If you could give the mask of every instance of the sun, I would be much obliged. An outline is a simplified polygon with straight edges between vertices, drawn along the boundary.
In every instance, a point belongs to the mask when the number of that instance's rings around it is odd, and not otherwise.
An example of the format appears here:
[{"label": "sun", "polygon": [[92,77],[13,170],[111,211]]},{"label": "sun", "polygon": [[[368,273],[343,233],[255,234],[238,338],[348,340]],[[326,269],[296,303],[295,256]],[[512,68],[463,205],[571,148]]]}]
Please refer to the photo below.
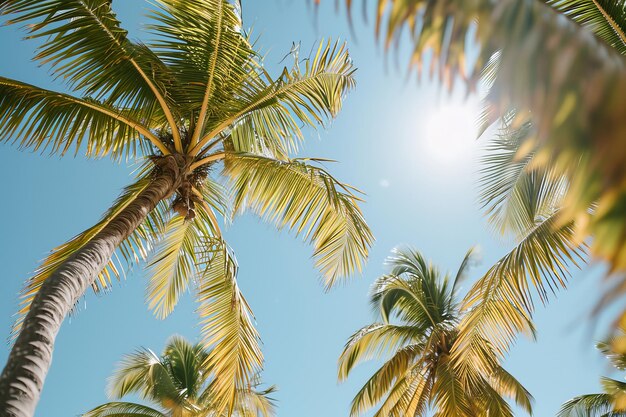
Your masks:
[{"label": "sun", "polygon": [[434,107],[424,115],[424,125],[421,137],[421,145],[428,158],[433,162],[441,164],[458,164],[470,160],[476,146],[477,122],[479,115],[478,107],[472,100],[463,102],[447,103]]}]

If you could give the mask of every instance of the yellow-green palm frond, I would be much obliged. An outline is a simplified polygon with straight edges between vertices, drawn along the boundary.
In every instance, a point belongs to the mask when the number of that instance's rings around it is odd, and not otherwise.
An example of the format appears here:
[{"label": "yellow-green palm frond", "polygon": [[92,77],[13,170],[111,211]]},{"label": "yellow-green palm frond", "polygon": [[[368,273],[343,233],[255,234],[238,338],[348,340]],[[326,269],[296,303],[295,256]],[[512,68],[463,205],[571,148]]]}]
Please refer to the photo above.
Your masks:
[{"label": "yellow-green palm frond", "polygon": [[418,368],[409,372],[406,377],[397,387],[402,389],[397,391],[399,395],[395,395],[395,386],[390,396],[376,413],[376,417],[392,416],[397,417],[408,415],[424,415],[428,408],[431,397],[435,379],[431,377],[432,369],[422,370]]},{"label": "yellow-green palm frond", "polygon": [[514,417],[513,411],[510,406],[503,397],[501,393],[498,392],[487,383],[481,386],[481,391],[475,401],[475,404],[472,410],[472,415],[483,415],[505,417]]},{"label": "yellow-green palm frond", "polygon": [[146,299],[149,307],[157,317],[162,319],[168,316],[177,304],[180,297],[188,288],[191,282],[196,279],[196,261],[195,257],[197,241],[203,238],[193,223],[197,220],[189,221],[178,215],[170,219],[164,231],[164,235],[155,249],[148,264],[149,270],[149,283],[146,293]]},{"label": "yellow-green palm frond", "polygon": [[386,356],[397,350],[407,348],[407,354],[411,353],[415,354],[425,347],[418,343],[422,334],[421,330],[411,326],[404,326],[385,323],[375,323],[364,327],[352,335],[347,342],[339,359],[339,366],[338,377],[340,381],[345,380],[354,367],[358,364],[365,361]]},{"label": "yellow-green palm frond", "polygon": [[178,215],[171,218],[164,230],[162,238],[152,254],[148,265],[150,280],[146,295],[149,308],[153,310],[156,316],[162,319],[168,316],[176,306],[181,295],[188,290],[189,286],[197,281],[197,270],[201,260],[203,243],[208,239],[221,236],[218,225],[214,221],[214,217],[208,214],[212,209],[208,206],[198,205],[195,218],[188,220]]},{"label": "yellow-green palm frond", "polygon": [[559,417],[600,417],[604,416],[619,417],[626,415],[626,412],[615,412],[614,410],[612,397],[609,394],[603,393],[601,394],[589,394],[576,397],[563,404],[557,415]]},{"label": "yellow-green palm frond", "polygon": [[208,239],[205,243],[203,263],[204,270],[198,279],[197,300],[199,304],[198,311],[201,318],[202,343],[211,350],[205,364],[207,368],[213,375],[213,379],[209,387],[213,403],[218,413],[225,412],[231,414],[236,406],[237,390],[247,386],[253,376],[262,369],[263,357],[260,347],[260,337],[254,326],[252,311],[239,289],[236,279],[238,266],[225,243],[220,239]]},{"label": "yellow-green palm frond", "polygon": [[[207,368],[206,363],[212,355],[212,349],[206,350],[203,343],[192,344],[181,336],[173,336],[168,341],[160,357],[148,349],[141,349],[132,354],[125,356],[118,366],[109,382],[109,395],[116,399],[133,394],[158,406],[166,416],[222,416],[233,415],[239,417],[273,417],[275,413],[275,403],[271,396],[277,389],[273,386],[262,389],[259,373],[253,375],[245,386],[237,387],[233,393],[232,408],[225,411],[223,404],[216,395],[216,377],[215,368]],[[103,416],[116,417],[130,416],[149,417],[161,412],[139,404],[113,402],[97,407],[84,415],[94,417]]]},{"label": "yellow-green palm frond", "polygon": [[152,111],[158,110],[175,135],[179,135],[172,110],[177,108],[173,99],[176,93],[175,80],[168,68],[147,48],[139,44],[134,44],[127,39],[127,32],[122,28],[112,9],[110,0],[57,0],[44,2],[29,0],[8,0],[3,3],[0,13],[10,15],[9,23],[36,22],[28,26],[29,38],[43,38],[35,59],[51,65],[53,74],[61,78],[75,90],[80,90],[97,98],[106,98],[119,106]]},{"label": "yellow-green palm frond", "polygon": [[254,69],[256,55],[247,37],[243,32],[241,19],[233,3],[226,0],[206,0],[191,2],[172,0],[156,1],[156,8],[151,13],[156,23],[149,26],[156,38],[151,45],[164,62],[168,64],[177,75],[187,99],[184,105],[188,112],[195,112],[195,123],[191,146],[197,143],[207,121],[220,119],[226,102],[232,98],[246,81]]},{"label": "yellow-green palm frond", "polygon": [[166,359],[165,363],[169,373],[176,386],[182,391],[184,390],[184,396],[193,401],[200,395],[203,385],[210,376],[202,366],[208,355],[200,343],[192,344],[181,336],[175,336],[170,337],[163,352],[162,357]]},{"label": "yellow-green palm frond", "polygon": [[110,154],[117,160],[151,153],[150,142],[166,151],[159,139],[140,123],[141,113],[133,110],[121,110],[108,103],[89,98],[82,99],[48,90],[0,76],[0,141],[13,141],[23,148],[63,155],[68,152],[78,153],[81,149],[85,150],[87,156],[99,157]]},{"label": "yellow-green palm frond", "polygon": [[[32,276],[28,279],[22,292],[18,317],[12,331],[12,338],[16,337],[20,330],[24,319],[36,294],[52,272],[78,250],[86,245],[103,229],[125,208],[130,204],[150,185],[152,173],[148,172],[141,175],[138,181],[124,189],[121,195],[98,223],[52,251],[48,257],[43,260]],[[110,288],[114,277],[119,278],[124,274],[124,269],[146,259],[158,236],[165,227],[167,207],[162,201],[146,218],[143,223],[126,238],[118,248],[117,253],[122,256],[123,262],[114,258],[109,261],[92,285],[93,290],[97,292]]]},{"label": "yellow-green palm frond", "polygon": [[276,406],[275,401],[270,395],[277,391],[275,385],[262,390],[257,390],[257,386],[253,387],[248,387],[238,390],[237,398],[239,398],[234,410],[234,414],[238,417],[273,417],[276,412]]},{"label": "yellow-green palm frond", "polygon": [[167,417],[167,415],[150,407],[138,404],[125,402],[110,402],[101,405],[82,415],[84,417],[161,417]]},{"label": "yellow-green palm frond", "polygon": [[547,301],[549,294],[566,285],[568,269],[584,259],[584,247],[579,246],[574,236],[573,224],[559,219],[560,212],[557,211],[529,232],[512,251],[508,253],[489,269],[485,275],[475,283],[464,299],[462,307],[466,312],[460,324],[459,336],[452,351],[461,368],[480,367],[485,371],[489,370],[493,359],[489,357],[493,351],[496,358],[502,358],[520,332],[534,337],[534,327],[531,320],[533,309],[533,291],[543,302]]},{"label": "yellow-green palm frond", "polygon": [[429,374],[429,370],[414,369],[409,371],[404,375],[398,378],[379,408],[374,415],[376,417],[383,417],[388,416],[399,417],[405,415],[407,409],[411,401],[417,401],[416,413],[424,410],[428,403],[432,389],[433,381]]},{"label": "yellow-green palm frond", "polygon": [[[195,149],[199,150],[218,134],[228,128],[236,132],[233,137],[237,142],[240,150],[253,153],[260,146],[273,152],[275,157],[284,159],[287,152],[295,150],[303,135],[298,124],[293,120],[315,127],[324,124],[327,119],[335,117],[342,107],[344,96],[354,85],[354,69],[346,45],[328,40],[320,43],[315,55],[304,59],[304,63],[296,63],[290,70],[285,68],[279,77],[274,79],[262,68],[251,74],[234,97],[222,106],[223,116],[207,122],[205,135]],[[255,145],[253,141],[261,139],[263,145]]]},{"label": "yellow-green palm frond", "polygon": [[436,371],[435,381],[432,389],[433,395],[433,405],[436,407],[438,415],[442,417],[470,417],[474,416],[470,399],[466,396],[467,391],[464,387],[460,378],[456,375],[456,371],[449,357],[444,356],[440,360],[436,367]]},{"label": "yellow-green palm frond", "polygon": [[622,327],[606,341],[598,342],[595,347],[603,354],[606,359],[608,359],[612,366],[621,371],[626,371],[626,353],[624,350],[619,348],[620,347],[624,337],[624,331]]},{"label": "yellow-green palm frond", "polygon": [[315,264],[324,277],[326,288],[331,288],[338,280],[361,270],[373,240],[372,235],[357,204],[360,200],[352,187],[339,182],[323,169],[306,163],[302,160],[283,161],[247,154],[228,154],[225,161],[225,173],[232,181],[234,197],[234,210],[239,211],[249,209],[281,228],[286,227],[303,236],[313,244]]},{"label": "yellow-green palm frond", "polygon": [[[376,406],[383,399],[396,383],[398,383],[410,370],[413,364],[418,361],[419,356],[424,350],[424,346],[417,344],[412,344],[398,350],[393,355],[390,359],[385,362],[363,386],[357,393],[352,401],[351,405],[350,416],[356,416],[361,415]],[[347,377],[349,369],[343,371],[345,360],[341,360],[343,359],[345,352],[340,359],[340,379]],[[358,360],[364,361],[366,357],[362,356]]]},{"label": "yellow-green palm frond", "polygon": [[174,404],[180,404],[184,399],[184,390],[176,384],[167,360],[158,356],[153,352],[147,349],[142,349],[124,357],[113,374],[109,381],[108,392],[110,397],[118,399],[130,394],[136,394],[145,399],[151,400],[162,405],[167,403]]},{"label": "yellow-green palm frond", "polygon": [[501,366],[493,366],[492,372],[489,376],[488,384],[500,395],[514,400],[516,404],[528,413],[532,415],[532,406],[534,399],[530,392],[512,375]]},{"label": "yellow-green palm frond", "polygon": [[597,36],[622,55],[626,55],[626,3],[622,0],[545,0],[545,2],[570,18],[593,31]]},{"label": "yellow-green palm frond", "polygon": [[516,238],[524,235],[563,206],[568,187],[568,181],[552,167],[534,165],[535,155],[532,149],[526,150],[522,148],[533,129],[532,122],[527,122],[519,127],[512,127],[509,119],[488,146],[486,154],[482,159],[481,178],[481,192],[480,199],[490,223],[501,234],[512,233]]}]

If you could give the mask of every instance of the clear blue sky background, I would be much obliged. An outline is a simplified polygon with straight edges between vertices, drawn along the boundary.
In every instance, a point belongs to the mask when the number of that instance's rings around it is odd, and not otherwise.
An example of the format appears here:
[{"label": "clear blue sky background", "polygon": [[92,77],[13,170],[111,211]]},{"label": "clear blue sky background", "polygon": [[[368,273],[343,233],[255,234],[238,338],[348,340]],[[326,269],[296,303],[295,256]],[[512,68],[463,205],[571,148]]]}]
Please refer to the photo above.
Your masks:
[{"label": "clear blue sky background", "polygon": [[[367,191],[365,214],[377,238],[367,269],[349,284],[325,295],[310,259],[311,249],[287,232],[279,233],[250,214],[239,218],[226,234],[240,261],[240,284],[255,311],[266,357],[265,382],[278,385],[279,416],[347,416],[350,400],[373,367],[361,366],[348,383],[336,383],[336,360],[348,335],[372,320],[367,301],[368,287],[384,271],[383,260],[397,244],[412,244],[445,269],[455,269],[469,245],[481,244],[484,261],[474,272],[475,279],[512,246],[491,235],[477,203],[477,159],[483,142],[474,142],[467,126],[467,109],[476,109],[476,98],[464,105],[456,96],[450,98],[433,83],[406,81],[403,73],[395,70],[393,60],[386,63],[372,36],[373,30],[356,18],[356,39],[350,35],[344,13],[336,15],[330,0],[320,10],[317,23],[305,0],[244,1],[244,21],[261,35],[259,43],[267,53],[266,67],[279,72],[279,62],[294,41],[302,41],[303,56],[322,35],[347,39],[357,68],[358,87],[348,97],[344,110],[328,130],[310,134],[302,154],[342,161],[329,167],[338,177]],[[131,168],[104,160],[88,161],[80,157],[43,157],[5,144],[0,146],[0,263],[2,267],[2,289],[0,293],[0,338],[8,337],[22,283],[50,249],[92,225],[130,179]],[[154,319],[144,304],[145,277],[139,267],[104,297],[86,296],[79,314],[66,321],[57,340],[53,366],[47,380],[37,416],[74,416],[106,400],[105,381],[122,355],[142,345],[159,352],[170,335],[179,333],[195,341],[198,333],[192,300],[187,296],[172,316],[162,322]],[[506,366],[535,394],[537,416],[553,416],[560,404],[575,394],[597,391],[599,376],[609,370],[591,342],[602,334],[591,327],[586,317],[598,294],[598,273],[583,271],[574,275],[569,292],[562,292],[548,308],[539,308],[536,316],[539,333],[538,344],[522,340],[511,353]],[[31,61],[34,44],[20,40],[21,34],[16,27],[0,27],[0,75],[51,88],[63,88],[49,79],[47,71]],[[126,28],[139,38],[145,2],[138,0],[117,1],[113,4]],[[9,346],[1,344],[0,363],[5,363]],[[451,118],[451,108],[460,113]]]}]

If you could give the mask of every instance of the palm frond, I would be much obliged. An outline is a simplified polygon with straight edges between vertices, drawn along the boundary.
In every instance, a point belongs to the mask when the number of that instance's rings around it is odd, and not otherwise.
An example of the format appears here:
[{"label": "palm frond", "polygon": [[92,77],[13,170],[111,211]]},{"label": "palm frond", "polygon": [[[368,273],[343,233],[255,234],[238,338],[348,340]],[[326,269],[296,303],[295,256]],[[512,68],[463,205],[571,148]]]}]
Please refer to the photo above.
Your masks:
[{"label": "palm frond", "polygon": [[423,413],[428,405],[432,390],[433,380],[427,372],[423,374],[420,369],[409,372],[398,380],[393,386],[389,393],[382,403],[379,409],[375,412],[374,417],[397,416],[401,416],[407,414],[407,409],[412,401],[415,401],[417,405],[415,415],[420,415],[420,411]]},{"label": "palm frond", "polygon": [[453,281],[451,294],[455,294],[458,286],[469,277],[469,270],[477,264],[480,260],[480,253],[478,247],[474,246],[469,249],[466,253],[461,263]]},{"label": "palm frond", "polygon": [[437,409],[438,414],[443,417],[470,417],[474,415],[471,408],[471,405],[467,398],[465,389],[457,375],[449,357],[444,357],[437,366],[436,371],[436,380],[433,389],[434,397],[433,402]]},{"label": "palm frond", "polygon": [[[394,325],[386,323],[375,323],[364,327],[352,335],[347,342],[339,359],[339,366],[338,377],[340,381],[345,380],[356,364],[375,358],[379,358],[402,348],[409,349],[408,342],[415,342],[422,336],[420,330],[410,326],[406,326]],[[419,345],[411,344],[413,350],[419,350]]]},{"label": "palm frond", "polygon": [[[21,328],[24,319],[36,294],[49,276],[53,272],[75,252],[86,245],[110,222],[125,208],[135,200],[151,183],[151,172],[142,175],[137,182],[127,187],[113,205],[96,225],[78,235],[69,241],[53,250],[49,256],[43,260],[32,276],[28,280],[21,294],[20,308],[18,312],[18,317],[13,328],[12,337],[16,337]],[[142,224],[118,247],[118,252],[124,260],[125,265],[116,265],[113,258],[98,276],[92,287],[97,292],[110,288],[113,276],[119,278],[123,272],[120,268],[128,267],[145,259],[165,225],[167,208],[162,201],[146,218]]]},{"label": "palm frond", "polygon": [[82,415],[84,417],[166,417],[166,415],[152,408],[138,404],[126,402],[110,402],[101,405]]},{"label": "palm frond", "polygon": [[584,246],[579,246],[574,236],[573,223],[560,219],[558,210],[529,232],[514,249],[501,258],[481,279],[476,282],[464,299],[462,308],[468,313],[461,320],[459,337],[453,349],[454,354],[461,367],[482,366],[485,371],[489,369],[488,363],[493,360],[485,356],[485,352],[494,351],[497,357],[501,358],[508,350],[519,332],[534,336],[534,327],[531,320],[533,309],[533,290],[544,303],[550,293],[567,284],[568,269],[584,259],[585,250]]},{"label": "palm frond", "polygon": [[[167,317],[173,310],[177,304],[180,297],[197,279],[198,265],[202,261],[200,257],[203,243],[212,237],[221,237],[220,232],[214,216],[208,213],[213,209],[205,202],[207,206],[199,204],[195,211],[196,215],[193,219],[188,220],[180,216],[173,217],[168,223],[148,265],[150,273],[150,283],[148,287],[146,296],[149,308],[161,319]],[[209,196],[213,196],[209,184],[204,191]]]},{"label": "palm frond", "polygon": [[166,362],[148,349],[140,349],[133,353],[125,356],[119,364],[113,375],[110,379],[108,389],[110,398],[121,398],[129,394],[138,394],[141,398],[151,400],[162,404],[167,402],[174,403],[179,403],[183,400],[184,390],[176,386]]},{"label": "palm frond", "polygon": [[185,112],[195,112],[195,124],[189,146],[193,147],[198,141],[206,123],[222,117],[225,102],[232,98],[246,81],[256,64],[254,60],[257,57],[247,37],[242,33],[240,17],[231,2],[224,0],[204,0],[196,2],[183,2],[171,0],[163,0],[156,3],[156,7],[151,14],[156,22],[148,27],[156,37],[151,46],[161,58],[177,74],[177,78],[184,87],[185,99]]},{"label": "palm frond", "polygon": [[534,154],[533,150],[524,151],[523,146],[533,128],[532,123],[528,122],[517,128],[513,127],[509,119],[488,146],[486,155],[482,158],[481,201],[491,224],[500,234],[512,233],[517,237],[522,236],[535,227],[563,206],[568,187],[568,183],[564,176],[559,174],[554,168],[542,166],[533,166]]},{"label": "palm frond", "polygon": [[183,392],[186,398],[196,399],[202,388],[202,385],[209,375],[203,371],[202,365],[208,356],[201,344],[197,344],[193,345],[181,336],[172,336],[168,341],[164,351],[161,357],[166,358],[166,366],[171,377],[177,387]]},{"label": "palm frond", "polygon": [[620,345],[619,344],[624,336],[623,329],[621,334],[616,334],[612,336],[609,340],[600,342],[596,344],[596,348],[609,360],[612,366],[619,370],[624,371],[626,370],[626,353],[620,350],[618,352],[615,347]]},{"label": "palm frond", "polygon": [[211,349],[205,365],[214,375],[210,388],[217,411],[232,413],[235,406],[237,390],[247,386],[252,377],[262,369],[263,357],[260,347],[260,338],[252,320],[252,311],[240,291],[236,281],[237,265],[225,243],[220,239],[212,239],[205,242],[205,252],[202,261],[205,268],[199,279],[197,299],[199,305],[198,309],[201,319],[203,344]]},{"label": "palm frond", "polygon": [[[353,398],[351,405],[350,415],[354,417],[363,414],[378,404],[384,397],[401,378],[409,372],[411,367],[417,360],[419,355],[423,353],[424,346],[417,344],[412,344],[400,349],[375,372]],[[345,369],[344,362],[340,358],[340,380],[346,377],[350,369]],[[366,357],[360,357],[359,360],[363,361]]]},{"label": "palm frond", "polygon": [[87,156],[99,157],[110,154],[116,159],[128,158],[152,153],[148,142],[145,142],[142,136],[165,153],[170,153],[167,149],[153,133],[139,121],[140,113],[116,108],[108,103],[89,98],[82,99],[38,87],[6,78],[0,76],[0,141],[16,141],[20,147],[63,155],[72,149],[77,154],[83,146]]},{"label": "palm frond", "polygon": [[275,400],[270,395],[276,391],[276,386],[271,386],[263,390],[258,390],[254,388],[249,388],[239,389],[237,396],[238,398],[234,411],[238,417],[274,417],[276,410]]},{"label": "palm frond", "polygon": [[485,415],[503,417],[514,417],[513,411],[501,394],[494,389],[488,384],[484,384],[481,388],[481,393],[476,402],[475,408],[477,408],[472,415]]},{"label": "palm frond", "polygon": [[180,135],[171,109],[177,108],[168,90],[177,91],[171,84],[174,79],[166,66],[143,45],[135,45],[127,39],[127,32],[122,28],[112,9],[110,0],[53,0],[44,2],[29,0],[8,0],[3,2],[0,13],[11,15],[10,23],[37,22],[28,26],[31,38],[43,38],[35,59],[52,66],[53,74],[65,80],[74,90],[83,90],[89,95],[95,95],[99,98],[106,97],[122,107],[131,107],[137,109],[151,109],[158,108],[170,127],[176,143],[176,149],[180,151]]},{"label": "palm frond", "polygon": [[[252,139],[251,132],[260,137],[268,149],[285,150],[294,149],[302,135],[294,119],[311,126],[316,126],[335,116],[341,109],[345,93],[354,86],[354,69],[345,44],[334,43],[321,41],[315,56],[307,59],[303,69],[297,62],[291,70],[284,69],[280,77],[275,80],[264,71],[250,77],[247,83],[234,99],[224,105],[225,117],[207,124],[207,131],[194,150],[198,151],[212,139],[229,127],[239,130],[236,134],[239,143],[249,148]],[[236,127],[241,124],[246,124],[253,127]]]},{"label": "palm frond", "polygon": [[599,417],[607,415],[611,415],[613,417],[619,417],[612,414],[613,408],[613,402],[611,396],[605,393],[603,394],[591,394],[579,396],[572,399],[563,404],[557,415],[559,417]]},{"label": "palm frond", "polygon": [[501,366],[495,366],[492,375],[491,373],[489,383],[499,395],[513,399],[517,405],[531,415],[532,415],[532,406],[534,399],[528,390],[512,375]]},{"label": "palm frond", "polygon": [[247,154],[231,154],[226,157],[224,173],[232,179],[234,198],[234,209],[238,211],[249,209],[281,228],[286,227],[302,235],[313,244],[315,263],[322,273],[327,288],[332,287],[339,279],[361,270],[373,240],[372,235],[357,204],[358,200],[351,187],[339,182],[321,168],[316,167],[299,160],[283,161]]},{"label": "palm frond", "polygon": [[622,0],[546,0],[546,3],[570,18],[593,31],[597,36],[622,55],[626,54],[626,3]]}]

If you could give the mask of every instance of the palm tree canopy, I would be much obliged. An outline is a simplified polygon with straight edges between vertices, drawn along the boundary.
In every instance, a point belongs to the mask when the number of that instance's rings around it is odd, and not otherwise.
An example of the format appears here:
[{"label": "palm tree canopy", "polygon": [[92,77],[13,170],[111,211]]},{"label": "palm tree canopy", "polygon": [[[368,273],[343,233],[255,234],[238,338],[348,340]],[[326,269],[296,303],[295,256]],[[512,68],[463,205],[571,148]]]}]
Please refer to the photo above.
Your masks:
[{"label": "palm tree canopy", "polygon": [[[85,413],[84,417],[99,417],[119,415],[132,415],[138,417],[189,416],[200,415],[218,417],[222,415],[214,401],[213,384],[214,375],[211,370],[204,367],[204,363],[210,352],[205,350],[200,343],[193,345],[180,336],[174,336],[167,343],[162,355],[158,356],[149,349],[140,349],[124,358],[109,381],[109,395],[112,399],[120,400],[125,396],[132,394],[139,396],[142,400],[150,402],[153,407],[133,403],[117,401],[106,403]],[[276,390],[273,386],[263,390],[258,389],[259,384],[258,377],[250,386],[240,389],[235,393],[233,415],[240,417],[273,417],[275,412],[274,400],[269,396]]]},{"label": "palm tree canopy", "polygon": [[467,270],[472,263],[473,250],[469,251],[455,276],[444,275],[416,250],[396,249],[389,259],[390,271],[374,283],[370,298],[372,308],[380,320],[359,330],[349,339],[339,360],[339,379],[344,381],[357,363],[378,358],[385,358],[385,362],[364,385],[352,401],[351,416],[357,416],[378,405],[375,416],[401,416],[410,415],[423,416],[430,409],[438,416],[513,416],[513,411],[505,399],[511,399],[526,411],[531,412],[532,397],[524,387],[500,365],[498,359],[489,342],[485,339],[477,340],[478,347],[490,358],[489,368],[462,366],[452,354],[452,350],[463,331],[458,326],[464,315],[459,306],[459,283],[467,276]]},{"label": "palm tree canopy", "polygon": [[315,262],[327,288],[361,270],[374,239],[359,208],[360,191],[336,179],[313,158],[292,159],[304,137],[303,129],[321,126],[340,112],[345,94],[355,85],[353,66],[345,44],[323,40],[310,56],[274,77],[265,70],[260,54],[245,29],[236,2],[221,0],[194,1],[160,0],[153,3],[148,30],[151,39],[145,43],[131,41],[114,13],[110,0],[7,0],[0,3],[0,14],[9,17],[8,23],[25,25],[29,38],[38,38],[41,44],[34,59],[49,66],[51,74],[66,84],[69,94],[49,90],[0,76],[0,141],[16,143],[19,147],[60,155],[83,152],[88,156],[146,160],[134,184],[129,185],[99,223],[54,250],[27,281],[14,334],[18,332],[35,296],[51,273],[87,244],[146,189],[165,162],[177,166],[176,192],[161,203],[118,249],[122,262],[111,261],[93,284],[95,291],[110,288],[113,277],[119,277],[123,268],[147,258],[151,275],[145,299],[159,318],[167,317],[184,293],[192,289],[199,304],[204,345],[213,348],[205,364],[215,371],[215,396],[224,408],[231,408],[234,391],[246,385],[263,364],[259,336],[253,325],[251,309],[236,285],[237,265],[233,252],[222,238],[218,215],[228,221],[248,209],[280,228],[290,229],[313,245]]}]

